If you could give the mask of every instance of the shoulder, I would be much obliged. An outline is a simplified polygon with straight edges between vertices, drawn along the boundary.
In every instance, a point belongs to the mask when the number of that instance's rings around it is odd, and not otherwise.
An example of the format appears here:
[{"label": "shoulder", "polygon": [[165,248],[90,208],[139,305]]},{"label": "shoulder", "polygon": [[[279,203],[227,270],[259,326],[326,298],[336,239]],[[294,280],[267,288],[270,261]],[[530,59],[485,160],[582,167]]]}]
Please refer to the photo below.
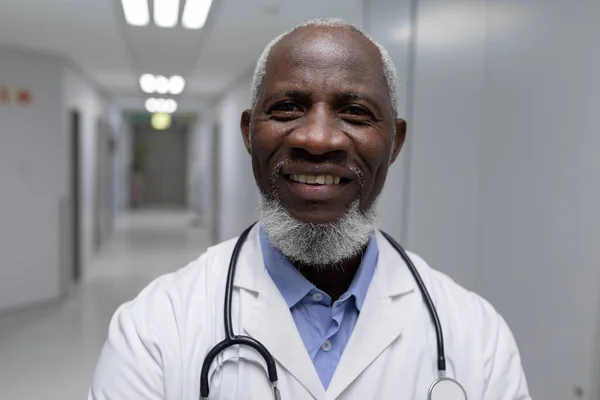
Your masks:
[{"label": "shoulder", "polygon": [[465,318],[478,322],[479,325],[488,324],[496,321],[501,317],[494,307],[485,299],[474,292],[466,289],[447,275],[437,270],[430,267],[423,258],[416,254],[408,252],[409,256],[417,268],[427,288],[438,307],[460,319]]},{"label": "shoulder", "polygon": [[229,259],[237,239],[232,239],[213,246],[209,248],[195,260],[183,267],[173,272],[160,276],[147,285],[134,299],[121,305],[117,313],[126,313],[137,326],[154,330],[164,330],[168,325],[178,323],[186,310],[193,309],[199,312],[208,308],[210,300],[216,297],[220,281],[225,282],[228,262],[223,261]]},{"label": "shoulder", "polygon": [[[435,304],[444,330],[445,336],[449,348],[454,349],[455,354],[461,354],[461,358],[469,359],[471,364],[480,365],[483,372],[485,393],[500,392],[512,393],[510,398],[519,399],[530,399],[517,345],[512,332],[505,320],[491,304],[481,296],[464,288],[445,274],[429,267],[423,259],[416,254],[408,253],[417,268]],[[472,353],[467,358],[465,353]]]}]

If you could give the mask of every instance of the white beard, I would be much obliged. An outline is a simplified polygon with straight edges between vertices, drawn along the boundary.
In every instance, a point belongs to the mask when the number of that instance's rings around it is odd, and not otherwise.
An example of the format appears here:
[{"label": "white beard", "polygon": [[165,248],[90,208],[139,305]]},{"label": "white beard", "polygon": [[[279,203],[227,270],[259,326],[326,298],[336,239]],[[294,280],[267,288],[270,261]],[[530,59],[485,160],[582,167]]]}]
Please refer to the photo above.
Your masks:
[{"label": "white beard", "polygon": [[353,201],[344,215],[337,221],[330,223],[307,223],[294,218],[277,199],[269,199],[261,195],[261,223],[270,243],[291,261],[319,268],[333,267],[345,260],[351,259],[363,251],[376,227],[378,218],[376,202],[366,211],[359,210],[359,200]]}]

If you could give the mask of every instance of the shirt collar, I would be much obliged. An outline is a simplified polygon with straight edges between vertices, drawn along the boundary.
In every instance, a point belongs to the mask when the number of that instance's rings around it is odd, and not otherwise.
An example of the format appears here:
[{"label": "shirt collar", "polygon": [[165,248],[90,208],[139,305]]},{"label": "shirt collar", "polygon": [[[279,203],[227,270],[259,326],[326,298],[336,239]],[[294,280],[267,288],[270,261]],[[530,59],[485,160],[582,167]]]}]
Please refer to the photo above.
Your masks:
[{"label": "shirt collar", "polygon": [[[265,266],[268,272],[287,304],[289,309],[293,307],[315,288],[280,251],[269,242],[264,229],[260,225],[259,230],[260,243]],[[348,290],[339,300],[343,300],[354,296],[357,309],[360,311],[364,302],[369,287],[377,265],[379,252],[375,235],[372,235],[359,267],[351,284]]]},{"label": "shirt collar", "polygon": [[260,242],[265,266],[268,272],[287,304],[289,309],[293,307],[312,290],[315,286],[305,278],[291,262],[276,248],[269,242],[264,229],[260,225],[259,232]]}]

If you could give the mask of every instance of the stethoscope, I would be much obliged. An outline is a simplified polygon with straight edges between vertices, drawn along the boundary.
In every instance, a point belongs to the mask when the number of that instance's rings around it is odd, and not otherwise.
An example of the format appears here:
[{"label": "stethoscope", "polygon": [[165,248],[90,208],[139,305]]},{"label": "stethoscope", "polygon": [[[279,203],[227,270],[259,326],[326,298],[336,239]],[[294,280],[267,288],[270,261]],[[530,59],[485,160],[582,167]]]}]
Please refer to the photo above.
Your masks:
[{"label": "stethoscope", "polygon": [[[217,356],[228,348],[235,345],[247,346],[256,350],[264,360],[267,366],[268,379],[271,383],[275,400],[281,400],[281,395],[278,386],[278,378],[275,360],[265,346],[258,341],[248,336],[234,334],[232,326],[232,298],[235,270],[241,249],[254,224],[241,234],[234,248],[229,265],[226,284],[224,308],[224,317],[225,339],[213,347],[206,356],[202,365],[200,381],[200,400],[208,400],[209,392],[209,370],[212,363]],[[457,380],[446,376],[446,361],[444,347],[443,334],[436,308],[426,287],[414,264],[403,248],[388,234],[381,232],[384,236],[401,256],[415,279],[426,305],[436,331],[437,351],[437,363],[438,377],[431,385],[428,392],[428,400],[468,400],[465,390]]]}]

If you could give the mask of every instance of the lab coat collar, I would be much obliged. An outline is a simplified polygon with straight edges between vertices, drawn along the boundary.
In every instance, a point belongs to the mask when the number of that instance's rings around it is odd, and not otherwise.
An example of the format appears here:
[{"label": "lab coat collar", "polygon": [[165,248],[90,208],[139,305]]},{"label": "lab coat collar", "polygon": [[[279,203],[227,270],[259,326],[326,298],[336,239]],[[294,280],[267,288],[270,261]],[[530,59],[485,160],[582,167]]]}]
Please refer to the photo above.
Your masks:
[{"label": "lab coat collar", "polygon": [[392,343],[402,334],[405,325],[412,320],[414,308],[408,306],[404,296],[415,292],[416,282],[401,257],[383,236],[378,232],[376,237],[379,248],[378,265],[356,325],[328,388],[328,398],[335,399]]},{"label": "lab coat collar", "polygon": [[288,306],[264,265],[259,236],[259,230],[256,226],[250,233],[240,255],[233,286],[256,293],[243,307],[248,315],[244,315],[243,329],[246,333],[262,343],[276,360],[316,399],[324,399],[326,393],[298,331]]},{"label": "lab coat collar", "polygon": [[378,264],[357,323],[326,393],[302,340],[286,303],[264,266],[258,231],[256,226],[250,233],[246,243],[241,252],[233,285],[255,293],[254,301],[244,305],[246,312],[243,323],[243,330],[266,346],[276,360],[307,389],[315,399],[336,398],[395,340],[400,336],[410,316],[402,300],[402,296],[415,291],[415,281],[401,258],[381,234],[377,233],[377,241],[379,248]]}]

